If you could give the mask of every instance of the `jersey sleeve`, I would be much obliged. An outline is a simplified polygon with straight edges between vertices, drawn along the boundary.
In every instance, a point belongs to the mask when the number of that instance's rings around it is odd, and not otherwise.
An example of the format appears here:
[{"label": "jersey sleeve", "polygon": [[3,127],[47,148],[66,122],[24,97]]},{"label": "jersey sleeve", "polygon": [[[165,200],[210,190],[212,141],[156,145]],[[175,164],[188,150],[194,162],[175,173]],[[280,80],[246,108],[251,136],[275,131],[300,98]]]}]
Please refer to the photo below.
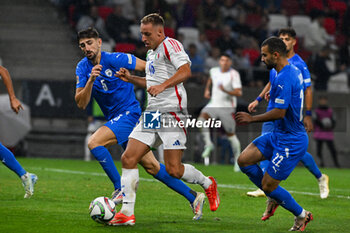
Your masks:
[{"label": "jersey sleeve", "polygon": [[88,71],[85,69],[83,64],[81,63],[83,62],[79,62],[76,68],[76,77],[77,79],[76,84],[76,88],[81,88],[85,87],[87,81],[89,77],[88,76]]},{"label": "jersey sleeve", "polygon": [[121,68],[125,68],[131,70],[135,70],[136,64],[136,58],[134,55],[126,53],[111,53],[109,56],[109,60],[111,65],[117,69]]},{"label": "jersey sleeve", "polygon": [[310,86],[311,86],[311,80],[310,73],[308,69],[306,64],[304,63],[303,63],[299,65],[301,66],[299,67],[298,67],[301,72],[303,77],[304,85],[305,89]]},{"label": "jersey sleeve", "polygon": [[242,88],[241,80],[240,75],[237,71],[231,71],[232,73],[233,78],[232,83],[232,87],[233,89]]},{"label": "jersey sleeve", "polygon": [[165,43],[163,43],[165,55],[174,66],[175,66],[176,70],[183,65],[189,63],[191,66],[191,62],[189,58],[189,57],[185,51],[182,44],[178,41],[174,39],[170,38],[167,40],[163,42]]},{"label": "jersey sleeve", "polygon": [[275,94],[275,98],[272,100],[274,104],[274,107],[280,109],[287,109],[289,106],[291,100],[292,92],[292,88],[291,83],[287,81],[289,77],[279,77],[274,83]]}]

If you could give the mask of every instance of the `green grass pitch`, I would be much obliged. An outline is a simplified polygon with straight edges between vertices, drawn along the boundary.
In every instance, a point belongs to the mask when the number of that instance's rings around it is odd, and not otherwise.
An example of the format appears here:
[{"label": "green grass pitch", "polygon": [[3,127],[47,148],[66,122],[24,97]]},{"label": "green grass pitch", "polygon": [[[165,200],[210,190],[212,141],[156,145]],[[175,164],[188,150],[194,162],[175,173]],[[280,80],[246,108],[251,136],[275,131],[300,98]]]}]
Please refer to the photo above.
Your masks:
[{"label": "green grass pitch", "polygon": [[[0,232],[5,233],[20,232],[41,233],[56,232],[63,233],[100,232],[242,232],[257,233],[286,232],[293,225],[294,217],[280,206],[273,217],[266,222],[262,222],[260,218],[265,209],[265,198],[253,198],[245,196],[245,192],[256,189],[243,173],[234,173],[232,166],[215,165],[207,167],[198,164],[194,165],[205,174],[214,176],[218,180],[221,204],[216,212],[211,212],[206,201],[203,217],[200,221],[192,221],[193,214],[186,199],[157,182],[140,167],[140,179],[135,210],[136,224],[132,227],[112,227],[96,223],[90,218],[88,209],[90,201],[99,196],[110,196],[113,190],[112,185],[97,162],[87,162],[76,160],[38,159],[22,159],[18,159],[25,169],[38,175],[39,179],[35,189],[35,194],[32,198],[27,200],[23,199],[24,191],[19,178],[3,165],[0,165]],[[322,169],[323,173],[329,174],[331,191],[328,199],[321,200],[316,179],[303,167],[297,167],[286,181],[282,182],[282,186],[289,190],[297,201],[306,209],[312,211],[315,219],[306,227],[306,232],[329,233],[350,232],[350,169]],[[200,192],[202,187],[190,185],[194,189]],[[118,168],[121,172],[121,164],[116,162]]]}]

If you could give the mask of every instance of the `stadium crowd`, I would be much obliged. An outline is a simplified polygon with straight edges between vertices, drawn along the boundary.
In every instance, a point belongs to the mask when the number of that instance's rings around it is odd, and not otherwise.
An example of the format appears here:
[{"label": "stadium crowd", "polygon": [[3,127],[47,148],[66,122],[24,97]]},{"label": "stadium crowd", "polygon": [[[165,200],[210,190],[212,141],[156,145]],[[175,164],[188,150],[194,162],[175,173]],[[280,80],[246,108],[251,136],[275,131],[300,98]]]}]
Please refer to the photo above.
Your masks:
[{"label": "stadium crowd", "polygon": [[[261,86],[268,81],[268,77],[260,61],[259,45],[267,37],[276,34],[279,28],[290,25],[297,31],[298,39],[296,50],[309,66],[316,90],[326,90],[328,81],[331,75],[341,72],[350,73],[350,57],[349,53],[350,39],[349,31],[350,19],[349,4],[344,0],[298,0],[294,1],[280,0],[261,0],[257,1],[249,0],[159,0],[155,1],[151,0],[142,1],[138,0],[51,0],[62,10],[64,19],[77,31],[92,26],[99,31],[105,45],[105,50],[110,51],[130,52],[141,58],[145,58],[146,50],[140,40],[139,27],[139,22],[142,16],[154,12],[158,12],[164,17],[166,25],[165,31],[167,36],[177,39],[183,43],[192,61],[192,81],[204,85],[210,67],[218,66],[219,54],[224,52],[230,54],[235,68],[241,72],[243,86]],[[322,70],[313,68],[322,66]]]}]

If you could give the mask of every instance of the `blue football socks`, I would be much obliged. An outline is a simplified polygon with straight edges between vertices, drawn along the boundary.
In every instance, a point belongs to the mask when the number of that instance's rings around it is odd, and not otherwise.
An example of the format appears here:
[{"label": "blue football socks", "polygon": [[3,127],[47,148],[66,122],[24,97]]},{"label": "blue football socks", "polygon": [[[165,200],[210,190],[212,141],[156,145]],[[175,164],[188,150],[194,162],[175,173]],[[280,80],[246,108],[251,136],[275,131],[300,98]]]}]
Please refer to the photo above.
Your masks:
[{"label": "blue football socks", "polygon": [[20,177],[26,173],[26,172],[16,159],[12,152],[0,143],[0,158],[3,164],[13,171]]},{"label": "blue football socks", "polygon": [[153,177],[165,184],[170,188],[182,195],[192,204],[196,197],[196,192],[190,189],[185,183],[180,180],[169,175],[166,170],[164,165],[160,163],[160,168],[159,172]]},{"label": "blue football socks", "polygon": [[244,167],[240,167],[241,171],[246,174],[249,178],[255,185],[261,189],[262,189],[262,185],[261,184],[263,176],[263,173],[261,169],[258,165],[255,164]]},{"label": "blue football socks", "polygon": [[268,194],[265,194],[268,196],[272,198],[277,201],[280,205],[291,212],[296,216],[299,216],[302,212],[303,208],[298,204],[288,191],[283,188],[280,186],[278,186],[275,190]]},{"label": "blue football socks", "polygon": [[315,162],[311,154],[307,152],[306,152],[304,156],[300,160],[304,165],[317,179],[321,178],[322,174]]},{"label": "blue football socks", "polygon": [[108,149],[103,146],[98,146],[91,150],[91,152],[99,163],[100,163],[105,172],[114,185],[114,189],[121,189],[121,178],[119,173],[115,165],[111,155],[108,150]]}]

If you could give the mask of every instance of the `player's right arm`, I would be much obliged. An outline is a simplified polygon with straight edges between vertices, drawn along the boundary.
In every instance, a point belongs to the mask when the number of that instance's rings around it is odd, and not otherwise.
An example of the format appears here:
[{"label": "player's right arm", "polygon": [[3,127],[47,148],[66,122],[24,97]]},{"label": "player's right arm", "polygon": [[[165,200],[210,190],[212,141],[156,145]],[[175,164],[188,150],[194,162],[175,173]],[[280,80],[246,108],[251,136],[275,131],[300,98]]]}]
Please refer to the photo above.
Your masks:
[{"label": "player's right arm", "polygon": [[271,87],[271,83],[269,81],[264,88],[255,100],[251,102],[248,106],[248,110],[249,112],[253,112],[257,111],[255,109],[258,105],[259,103],[258,98],[260,99],[264,99],[266,94],[268,93]]},{"label": "player's right arm", "polygon": [[136,57],[136,61],[135,70],[140,71],[145,71],[146,63],[145,61]]},{"label": "player's right arm", "polygon": [[126,82],[129,82],[142,88],[146,88],[146,79],[143,77],[141,77],[133,75],[130,74],[129,70],[128,70],[124,68],[119,68],[121,69],[117,72],[116,72],[115,76]]},{"label": "player's right arm", "polygon": [[[75,100],[77,104],[77,106],[81,109],[85,109],[89,103],[90,101],[93,84],[96,78],[99,76],[102,69],[102,65],[98,64],[99,65],[96,65],[92,68],[90,76],[86,83],[87,84],[83,87],[80,87],[76,88]],[[77,76],[77,79],[79,79],[79,76]]]},{"label": "player's right arm", "polygon": [[212,81],[211,77],[209,77],[206,84],[204,93],[204,97],[208,99],[212,98],[211,97],[210,89],[212,84]]},{"label": "player's right arm", "polygon": [[5,67],[1,66],[0,67],[0,75],[2,78],[4,85],[5,85],[9,96],[10,102],[11,107],[14,112],[18,113],[21,108],[23,111],[23,108],[20,102],[16,97],[13,88],[12,81],[10,75],[8,71]]}]

